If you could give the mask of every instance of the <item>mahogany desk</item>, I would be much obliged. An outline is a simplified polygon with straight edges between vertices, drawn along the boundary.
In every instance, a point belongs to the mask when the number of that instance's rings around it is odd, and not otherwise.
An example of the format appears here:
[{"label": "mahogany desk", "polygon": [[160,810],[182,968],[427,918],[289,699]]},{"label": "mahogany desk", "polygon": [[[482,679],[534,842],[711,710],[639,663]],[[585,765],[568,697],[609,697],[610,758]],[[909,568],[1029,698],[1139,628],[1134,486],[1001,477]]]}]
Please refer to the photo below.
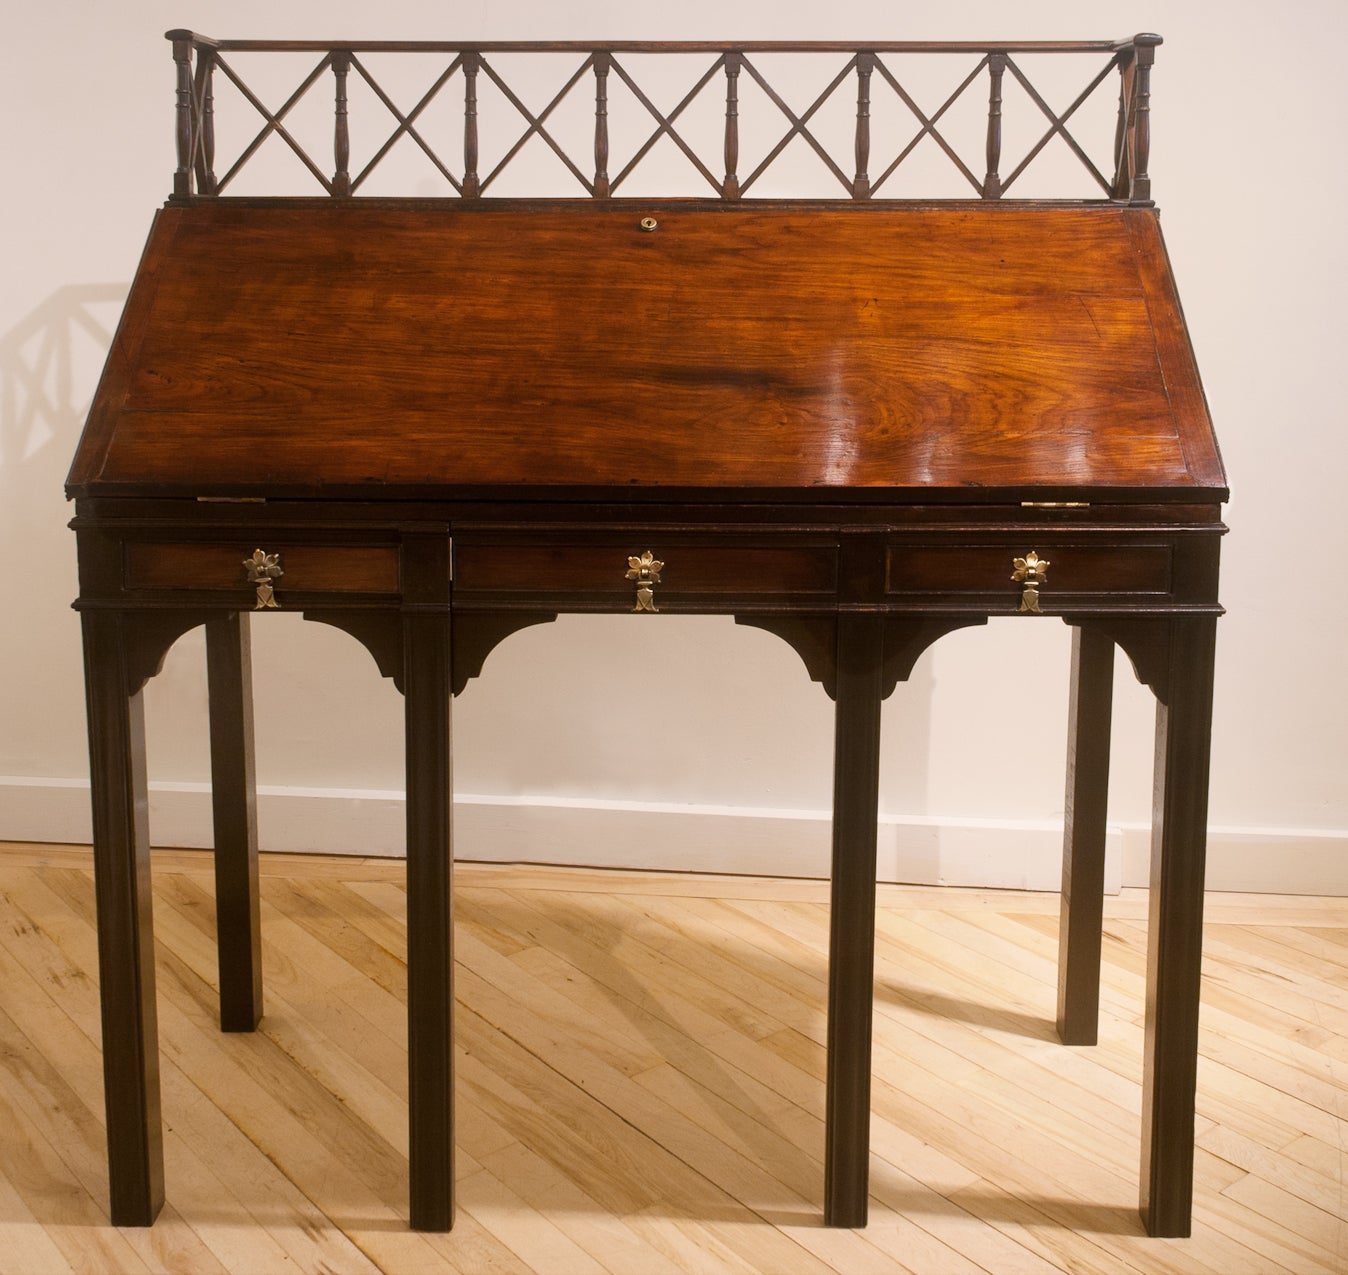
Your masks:
[{"label": "mahogany desk", "polygon": [[406,705],[411,1224],[443,1230],[453,1221],[450,703],[504,636],[566,612],[725,614],[783,637],[836,705],[825,1221],[847,1227],[866,1222],[875,859],[881,703],[937,637],[996,615],[1057,616],[1075,627],[1059,1027],[1070,1044],[1095,1041],[1112,647],[1120,645],[1159,700],[1141,1183],[1142,1212],[1153,1235],[1189,1233],[1205,823],[1223,475],[1153,208],[1142,198],[1071,204],[685,201],[246,201],[185,192],[158,214],[71,473],[86,655],[113,1221],[148,1225],[163,1202],[141,690],[177,636],[202,623],[208,642],[224,1029],[251,1030],[261,1015],[247,616],[287,608],[355,635],[404,695]]}]

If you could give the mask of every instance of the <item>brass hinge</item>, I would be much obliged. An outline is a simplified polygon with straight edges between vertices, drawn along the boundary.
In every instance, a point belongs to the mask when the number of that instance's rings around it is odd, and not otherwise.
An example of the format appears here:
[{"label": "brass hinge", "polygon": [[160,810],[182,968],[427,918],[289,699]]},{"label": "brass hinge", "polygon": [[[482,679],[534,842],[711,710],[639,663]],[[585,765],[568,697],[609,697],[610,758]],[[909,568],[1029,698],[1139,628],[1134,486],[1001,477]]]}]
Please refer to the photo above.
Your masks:
[{"label": "brass hinge", "polygon": [[1058,509],[1082,509],[1091,507],[1089,502],[1083,502],[1021,501],[1021,508]]},{"label": "brass hinge", "polygon": [[195,498],[198,503],[266,503],[266,497],[218,496],[206,496],[202,495]]}]

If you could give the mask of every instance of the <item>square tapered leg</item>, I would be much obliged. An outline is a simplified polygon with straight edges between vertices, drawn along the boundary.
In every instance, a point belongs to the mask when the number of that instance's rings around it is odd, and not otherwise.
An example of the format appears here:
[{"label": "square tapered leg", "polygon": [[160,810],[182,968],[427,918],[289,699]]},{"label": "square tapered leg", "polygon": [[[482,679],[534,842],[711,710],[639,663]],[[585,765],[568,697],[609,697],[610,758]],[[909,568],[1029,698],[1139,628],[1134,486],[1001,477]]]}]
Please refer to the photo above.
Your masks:
[{"label": "square tapered leg", "polygon": [[1103,911],[1106,827],[1114,661],[1113,639],[1088,626],[1073,629],[1062,884],[1060,908],[1057,1027],[1064,1044],[1093,1045],[1097,1042]]},{"label": "square tapered leg", "polygon": [[165,1201],[147,805],[143,703],[140,690],[130,695],[125,620],[113,612],[85,611],[82,615],[90,753],[94,856],[111,1214],[114,1225],[145,1226],[152,1223]]},{"label": "square tapered leg", "polygon": [[206,623],[220,1009],[220,1023],[223,1031],[249,1032],[258,1026],[263,1010],[250,629],[248,614],[232,613]]},{"label": "square tapered leg", "polygon": [[1149,918],[1141,1170],[1141,1210],[1150,1235],[1183,1238],[1191,1233],[1195,1106],[1201,973],[1203,906],[1216,618],[1203,616],[1172,620],[1169,660],[1164,695],[1158,709]]},{"label": "square tapered leg", "polygon": [[454,1217],[453,1014],[451,703],[450,618],[448,612],[411,614],[404,618],[407,808],[408,979],[411,1225],[418,1230],[443,1231],[452,1228]]},{"label": "square tapered leg", "polygon": [[844,1227],[863,1227],[867,1222],[874,956],[876,850],[884,619],[880,616],[843,614],[838,623],[826,1119],[825,1225]]}]

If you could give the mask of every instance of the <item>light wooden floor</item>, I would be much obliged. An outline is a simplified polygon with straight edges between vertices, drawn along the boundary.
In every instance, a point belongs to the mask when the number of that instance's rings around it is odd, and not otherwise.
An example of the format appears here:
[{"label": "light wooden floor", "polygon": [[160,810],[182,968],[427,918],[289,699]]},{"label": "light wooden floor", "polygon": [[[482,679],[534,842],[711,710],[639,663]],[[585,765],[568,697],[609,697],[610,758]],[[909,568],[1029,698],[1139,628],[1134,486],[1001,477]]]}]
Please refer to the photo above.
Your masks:
[{"label": "light wooden floor", "polygon": [[155,854],[156,923],[169,1204],[152,1230],[108,1227],[92,887],[87,849],[0,845],[0,1272],[436,1272],[508,1273],[917,1272],[939,1274],[1348,1272],[1348,900],[1210,896],[1200,1075],[1195,1237],[1185,1242],[1144,1238],[1136,1211],[1145,899],[1135,892],[1108,903],[1101,1045],[1065,1049],[1053,1036],[1056,896],[882,887],[879,923],[871,1226],[859,1233],[821,1228],[826,888],[813,883],[465,865],[458,874],[459,1223],[449,1236],[406,1231],[403,865],[385,860],[263,857],[267,1015],[258,1034],[223,1036],[215,1029],[212,891],[206,855]]}]

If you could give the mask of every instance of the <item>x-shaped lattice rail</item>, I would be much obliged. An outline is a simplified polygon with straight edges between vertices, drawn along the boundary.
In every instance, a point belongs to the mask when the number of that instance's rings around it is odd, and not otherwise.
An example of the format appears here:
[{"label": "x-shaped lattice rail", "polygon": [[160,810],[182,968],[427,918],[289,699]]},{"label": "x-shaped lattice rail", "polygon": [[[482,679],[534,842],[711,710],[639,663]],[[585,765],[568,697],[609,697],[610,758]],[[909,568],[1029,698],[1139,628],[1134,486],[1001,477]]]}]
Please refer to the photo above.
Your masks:
[{"label": "x-shaped lattice rail", "polygon": [[409,113],[404,115],[357,57],[352,53],[349,63],[361,76],[398,122],[398,127],[375,153],[358,175],[350,181],[353,194],[398,140],[405,135],[413,139],[436,168],[458,192],[462,193],[462,183],[456,179],[415,126],[415,121],[434,100],[444,86],[462,65],[463,57],[458,55],[434,82]]},{"label": "x-shaped lattice rail", "polygon": [[247,100],[266,120],[265,125],[247,146],[227,172],[217,181],[214,193],[219,194],[268,137],[274,133],[284,140],[329,194],[333,193],[332,183],[313,161],[284,125],[282,121],[303,97],[318,78],[332,64],[332,54],[325,56],[274,115],[218,53],[213,56],[215,67],[224,73]]},{"label": "x-shaped lattice rail", "polygon": [[796,135],[803,137],[838,179],[848,193],[852,193],[852,183],[807,127],[808,123],[856,67],[856,57],[850,60],[801,116],[797,116],[752,63],[744,56],[742,65],[773,103],[786,117],[791,125],[788,131],[748,177],[740,185],[741,194],[748,190]]},{"label": "x-shaped lattice rail", "polygon": [[1116,54],[1092,80],[1061,116],[1056,115],[1010,56],[1006,57],[1006,65],[1034,102],[1050,121],[1050,128],[1030,150],[1022,161],[1002,183],[1003,192],[1025,169],[1055,134],[1059,134],[1107,195],[1111,194],[1112,186],[1065,127],[1066,122],[1085,102],[1105,79],[1120,64],[1120,55]]},{"label": "x-shaped lattice rail", "polygon": [[611,182],[610,193],[614,191],[662,136],[669,136],[717,193],[723,193],[723,185],[711,172],[692,148],[672,125],[725,64],[725,55],[718,58],[667,116],[662,114],[618,60],[611,57],[610,65],[638,100],[657,122],[658,127],[638,149],[626,165]]},{"label": "x-shaped lattice rail", "polygon": [[892,162],[871,185],[872,194],[893,174],[925,136],[930,136],[976,190],[981,193],[982,184],[935,126],[988,65],[989,60],[985,55],[962,81],[933,115],[928,117],[881,58],[876,56],[875,67],[920,124],[919,130]]},{"label": "x-shaped lattice rail", "polygon": [[[400,139],[410,137],[455,191],[465,198],[484,194],[532,137],[540,137],[590,197],[611,197],[662,138],[668,137],[719,197],[735,200],[751,189],[796,137],[804,140],[851,198],[866,199],[878,192],[925,137],[931,138],[981,198],[1000,198],[1053,139],[1059,136],[1108,198],[1149,199],[1149,74],[1158,37],[1145,35],[1120,43],[968,45],[888,44],[862,48],[839,45],[465,45],[394,42],[328,47],[311,42],[214,41],[185,32],[171,32],[178,73],[178,163],[174,197],[219,195],[272,134],[280,137],[331,197],[355,193]],[[223,51],[299,51],[312,49],[323,56],[277,111],[271,111],[222,55]],[[777,52],[848,54],[845,64],[804,111],[797,114],[749,54]],[[1107,52],[1109,59],[1064,111],[1055,113],[1011,53]],[[935,112],[926,114],[883,55],[916,52],[966,53],[980,58]],[[578,54],[584,59],[541,111],[533,112],[486,56],[487,52]],[[409,112],[403,112],[357,54],[357,50],[443,52],[451,59]],[[671,111],[661,111],[618,55],[667,52],[712,54],[715,58]],[[265,121],[222,177],[215,179],[212,77],[217,68]],[[746,177],[738,177],[738,82],[743,71],[787,121],[787,130]],[[1104,174],[1067,126],[1081,107],[1114,71],[1120,72],[1120,100],[1112,179]],[[353,179],[348,170],[347,77],[352,67],[395,120],[397,125]],[[287,116],[328,69],[335,79],[333,174],[322,171],[286,125]],[[874,181],[869,176],[871,84],[876,71],[916,120],[919,129]],[[526,128],[483,179],[477,175],[477,76],[481,71],[525,121]],[[1007,177],[1000,177],[1001,85],[1007,70],[1048,122],[1047,128]],[[955,103],[984,75],[989,86],[987,125],[987,176],[981,180],[944,134],[940,124]],[[611,71],[655,122],[655,128],[611,181],[608,176],[608,79]],[[725,82],[724,179],[719,179],[677,126],[687,110],[720,72]],[[548,127],[549,120],[588,72],[594,73],[594,164],[587,174]],[[848,81],[857,84],[856,175],[850,177],[810,126],[820,111]],[[464,79],[464,140],[462,178],[417,122],[457,74]]]},{"label": "x-shaped lattice rail", "polygon": [[594,55],[586,59],[541,112],[535,117],[484,57],[479,60],[481,68],[530,125],[522,135],[481,183],[481,190],[485,191],[520,149],[535,135],[540,136],[564,163],[588,193],[594,194],[594,186],[547,130],[543,124],[570,92],[585,73],[594,65]]}]

